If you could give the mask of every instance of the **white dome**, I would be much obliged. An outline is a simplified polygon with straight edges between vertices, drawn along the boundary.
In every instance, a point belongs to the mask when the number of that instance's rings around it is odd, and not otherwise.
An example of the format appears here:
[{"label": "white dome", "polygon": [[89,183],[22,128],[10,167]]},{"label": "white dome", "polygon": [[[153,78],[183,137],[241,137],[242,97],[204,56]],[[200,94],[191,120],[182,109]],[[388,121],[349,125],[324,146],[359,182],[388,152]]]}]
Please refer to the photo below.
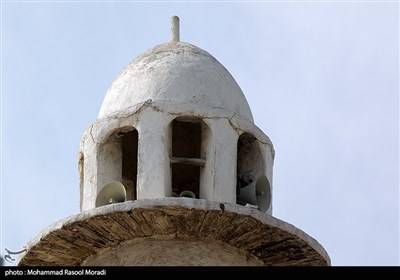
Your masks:
[{"label": "white dome", "polygon": [[145,52],[128,65],[113,82],[104,99],[99,114],[99,118],[113,115],[120,111],[144,102],[148,100],[174,102],[181,104],[195,104],[203,107],[218,108],[233,112],[248,120],[253,121],[251,110],[242,91],[232,76],[223,65],[207,52],[191,44],[180,42],[172,42],[159,45]]}]

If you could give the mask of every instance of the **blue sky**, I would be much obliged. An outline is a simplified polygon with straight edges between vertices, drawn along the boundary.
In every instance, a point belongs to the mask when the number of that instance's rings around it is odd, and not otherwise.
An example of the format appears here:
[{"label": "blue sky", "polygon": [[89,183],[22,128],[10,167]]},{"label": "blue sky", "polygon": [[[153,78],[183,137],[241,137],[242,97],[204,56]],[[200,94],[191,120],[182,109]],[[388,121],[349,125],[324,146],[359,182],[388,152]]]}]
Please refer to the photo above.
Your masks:
[{"label": "blue sky", "polygon": [[228,69],[242,89],[252,110],[256,124],[271,138],[276,151],[273,186],[273,215],[300,228],[320,242],[330,255],[333,265],[399,265],[399,2],[329,2],[199,3],[143,3],[67,2],[25,2],[2,1],[1,6],[1,60],[2,93],[1,104],[1,255],[7,249],[17,251],[44,228],[56,221],[79,212],[79,195],[77,157],[81,134],[96,118],[106,91],[120,71],[139,54],[156,45],[169,41],[169,22],[172,15],[179,15],[181,24],[181,40],[207,50]]}]

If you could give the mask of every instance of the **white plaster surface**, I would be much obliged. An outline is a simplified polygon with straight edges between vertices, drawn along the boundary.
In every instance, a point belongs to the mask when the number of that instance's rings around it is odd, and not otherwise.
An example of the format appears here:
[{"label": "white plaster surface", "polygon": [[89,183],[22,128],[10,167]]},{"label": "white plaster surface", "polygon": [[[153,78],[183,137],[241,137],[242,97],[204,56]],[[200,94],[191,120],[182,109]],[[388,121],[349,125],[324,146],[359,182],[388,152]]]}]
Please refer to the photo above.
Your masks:
[{"label": "white plaster surface", "polygon": [[[240,135],[245,132],[254,136],[257,140],[260,150],[252,158],[257,159],[252,168],[257,176],[265,175],[270,183],[272,192],[272,172],[274,153],[272,142],[254,123],[251,111],[244,95],[237,83],[225,67],[207,52],[195,46],[180,42],[169,42],[155,47],[142,54],[124,69],[111,85],[105,97],[97,121],[87,129],[81,140],[80,151],[84,156],[83,181],[81,195],[81,210],[94,209],[96,196],[103,186],[112,181],[122,181],[121,169],[122,149],[120,143],[113,142],[113,132],[132,127],[138,131],[137,189],[137,199],[161,198],[171,196],[171,122],[178,117],[196,118],[205,124],[202,134],[201,156],[206,162],[200,169],[200,198],[214,201],[236,203],[237,140]],[[272,203],[266,213],[272,214]]]},{"label": "white plaster surface", "polygon": [[228,70],[206,51],[187,43],[179,42],[171,42],[159,45],[143,53],[125,68],[114,81],[108,91],[100,109],[99,118],[115,114],[117,112],[148,100],[171,101],[183,104],[194,104],[214,108],[221,108],[234,113],[253,122],[251,110],[242,91]]},{"label": "white plaster surface", "polygon": [[[272,172],[274,153],[272,144],[268,137],[251,122],[233,113],[219,109],[210,109],[199,106],[184,106],[179,110],[174,102],[158,102],[148,101],[136,106],[119,112],[116,116],[100,119],[90,126],[82,138],[81,151],[84,155],[84,180],[82,200],[82,210],[92,209],[97,194],[103,186],[109,182],[121,179],[121,151],[118,152],[118,145],[110,144],[110,137],[114,132],[127,127],[136,128],[139,134],[138,157],[137,194],[139,199],[167,197],[171,195],[171,179],[170,160],[171,142],[170,135],[171,123],[175,117],[196,117],[203,120],[207,127],[203,134],[202,151],[206,164],[201,168],[200,183],[200,198],[216,201],[236,203],[236,177],[237,143],[239,135],[244,132],[252,134],[258,141],[260,149],[259,154],[255,155],[258,159],[254,167],[254,171],[265,173],[270,183],[272,182]],[[272,214],[272,206],[266,212]]]}]

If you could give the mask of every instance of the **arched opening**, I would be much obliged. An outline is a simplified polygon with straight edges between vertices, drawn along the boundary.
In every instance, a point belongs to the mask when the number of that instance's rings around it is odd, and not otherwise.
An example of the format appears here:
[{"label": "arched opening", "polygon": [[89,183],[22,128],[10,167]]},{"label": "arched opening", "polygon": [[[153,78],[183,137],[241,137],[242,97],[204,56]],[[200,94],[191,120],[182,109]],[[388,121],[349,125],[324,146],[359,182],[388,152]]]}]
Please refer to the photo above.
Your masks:
[{"label": "arched opening", "polygon": [[263,157],[258,140],[252,135],[248,133],[244,133],[238,138],[237,149],[237,183],[236,188],[237,200],[237,204],[244,205],[249,204],[257,206],[261,210],[265,212],[269,208],[271,196],[270,186],[268,180],[264,174],[263,165]]},{"label": "arched opening", "polygon": [[202,147],[203,138],[206,131],[206,126],[200,119],[194,118],[179,118],[172,121],[171,127],[172,131],[172,142],[170,162],[171,164],[172,196],[180,197],[186,197],[199,198],[200,196],[201,169],[205,163],[205,153]]},{"label": "arched opening", "polygon": [[120,132],[122,151],[122,184],[126,187],[127,196],[126,200],[135,200],[137,197],[137,192],[136,188],[137,184],[137,172],[138,168],[137,164],[138,160],[138,134],[137,130],[133,130],[125,133]]},{"label": "arched opening", "polygon": [[114,181],[121,182],[125,188],[126,192],[126,200],[135,200],[137,197],[137,192],[136,188],[137,184],[138,156],[138,134],[137,130],[131,127],[124,127],[126,128],[121,128],[113,132],[102,145],[99,150],[98,155],[98,192],[109,183]]}]

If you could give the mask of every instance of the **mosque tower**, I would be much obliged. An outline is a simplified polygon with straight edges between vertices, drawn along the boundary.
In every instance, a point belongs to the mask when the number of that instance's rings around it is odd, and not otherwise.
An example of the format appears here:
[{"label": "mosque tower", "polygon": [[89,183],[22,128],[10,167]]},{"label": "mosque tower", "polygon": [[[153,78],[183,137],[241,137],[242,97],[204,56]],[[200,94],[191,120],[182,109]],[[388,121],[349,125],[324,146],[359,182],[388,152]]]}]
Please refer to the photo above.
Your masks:
[{"label": "mosque tower", "polygon": [[179,17],[171,18],[171,41],[154,47],[140,55],[124,69],[113,82],[104,99],[97,120],[87,128],[81,139],[79,150],[80,198],[80,213],[61,220],[49,226],[27,244],[27,250],[18,261],[18,266],[110,266],[207,265],[218,266],[307,265],[326,266],[331,264],[328,254],[317,241],[296,227],[272,216],[272,185],[274,153],[272,142],[254,123],[251,110],[241,89],[227,69],[205,50],[179,40]]}]

